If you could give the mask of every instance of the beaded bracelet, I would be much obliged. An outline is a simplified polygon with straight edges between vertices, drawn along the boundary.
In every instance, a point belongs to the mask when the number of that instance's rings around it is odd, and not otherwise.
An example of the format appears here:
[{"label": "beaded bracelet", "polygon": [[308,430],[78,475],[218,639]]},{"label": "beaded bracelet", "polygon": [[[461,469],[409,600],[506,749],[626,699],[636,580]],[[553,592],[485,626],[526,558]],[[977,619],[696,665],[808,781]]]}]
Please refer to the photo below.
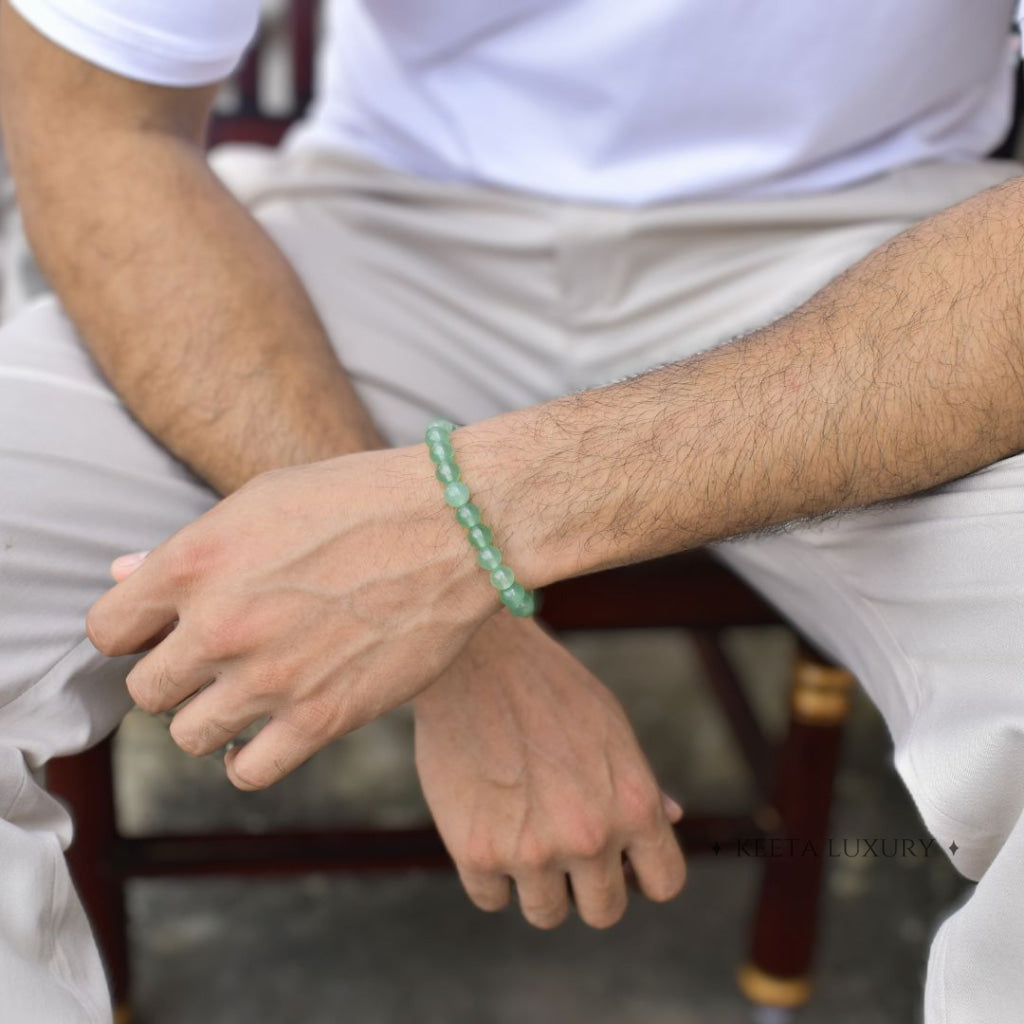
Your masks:
[{"label": "beaded bracelet", "polygon": [[457,426],[446,419],[435,419],[426,427],[425,438],[431,460],[435,465],[435,476],[444,486],[444,500],[454,511],[456,521],[467,529],[467,539],[476,552],[477,563],[489,573],[490,582],[499,592],[500,600],[514,616],[526,618],[534,614],[536,603],[534,592],[526,589],[516,581],[512,569],[503,563],[500,549],[492,543],[493,533],[483,522],[480,509],[470,501],[470,489],[461,479],[461,471],[455,460],[450,436]]}]

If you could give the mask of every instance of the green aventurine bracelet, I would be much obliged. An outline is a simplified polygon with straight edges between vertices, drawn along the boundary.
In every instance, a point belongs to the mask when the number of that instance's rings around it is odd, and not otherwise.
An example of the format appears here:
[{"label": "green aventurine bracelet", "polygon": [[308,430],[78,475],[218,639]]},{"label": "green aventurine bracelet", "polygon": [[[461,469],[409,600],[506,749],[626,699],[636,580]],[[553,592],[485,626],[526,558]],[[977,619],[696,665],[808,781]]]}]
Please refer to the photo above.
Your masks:
[{"label": "green aventurine bracelet", "polygon": [[536,609],[535,595],[516,581],[512,569],[503,563],[500,550],[492,543],[493,533],[482,521],[480,509],[470,501],[470,489],[461,479],[461,471],[455,460],[450,436],[457,426],[445,419],[436,419],[429,424],[424,435],[437,478],[444,486],[444,500],[454,509],[456,521],[467,529],[467,539],[476,552],[477,563],[489,573],[490,582],[499,592],[501,602],[517,617],[530,617]]}]

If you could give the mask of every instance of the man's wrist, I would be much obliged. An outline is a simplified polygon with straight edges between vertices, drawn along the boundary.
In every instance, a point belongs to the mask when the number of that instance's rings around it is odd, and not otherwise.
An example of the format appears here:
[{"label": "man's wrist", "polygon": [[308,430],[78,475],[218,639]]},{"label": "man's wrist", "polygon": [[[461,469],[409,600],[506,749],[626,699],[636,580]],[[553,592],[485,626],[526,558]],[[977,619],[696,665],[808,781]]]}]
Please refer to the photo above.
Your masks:
[{"label": "man's wrist", "polygon": [[401,494],[399,510],[409,524],[412,543],[420,545],[420,556],[438,565],[438,590],[446,583],[450,593],[454,582],[457,595],[457,611],[467,624],[477,627],[502,608],[498,593],[490,584],[487,573],[477,565],[474,550],[464,537],[465,532],[455,519],[452,508],[445,502],[443,487],[436,478],[426,443],[388,451],[387,458],[392,468],[383,484],[386,494]]},{"label": "man's wrist", "polygon": [[[418,719],[428,716],[451,716],[453,709],[473,700],[493,702],[498,692],[508,680],[495,669],[518,657],[528,657],[532,646],[544,633],[535,621],[516,617],[510,614],[495,614],[485,621],[467,642],[459,656],[434,683],[419,693],[412,702]],[[517,687],[524,681],[514,676]]]},{"label": "man's wrist", "polygon": [[531,591],[581,572],[577,542],[558,528],[559,512],[558,496],[550,492],[537,470],[550,455],[550,440],[539,431],[537,410],[531,408],[510,413],[458,429],[451,437],[456,456],[473,497],[504,556],[521,584]]}]

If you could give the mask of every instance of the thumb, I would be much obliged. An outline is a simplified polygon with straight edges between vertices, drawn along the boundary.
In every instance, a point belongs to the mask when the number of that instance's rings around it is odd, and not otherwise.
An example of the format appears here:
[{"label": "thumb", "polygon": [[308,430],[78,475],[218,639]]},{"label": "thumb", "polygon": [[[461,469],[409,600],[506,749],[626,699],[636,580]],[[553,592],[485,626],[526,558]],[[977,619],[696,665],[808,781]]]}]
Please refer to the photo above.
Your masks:
[{"label": "thumb", "polygon": [[120,556],[111,563],[110,573],[115,582],[120,583],[134,572],[142,563],[148,555],[150,551],[141,551]]}]

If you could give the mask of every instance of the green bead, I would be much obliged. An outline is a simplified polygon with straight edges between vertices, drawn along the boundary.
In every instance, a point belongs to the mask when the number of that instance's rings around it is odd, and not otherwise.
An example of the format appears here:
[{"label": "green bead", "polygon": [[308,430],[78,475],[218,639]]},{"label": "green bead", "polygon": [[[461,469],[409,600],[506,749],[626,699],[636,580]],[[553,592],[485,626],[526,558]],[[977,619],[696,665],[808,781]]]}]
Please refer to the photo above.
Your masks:
[{"label": "green bead", "polygon": [[523,600],[514,604],[507,604],[509,610],[514,616],[524,618],[529,617],[534,614],[536,607],[536,600],[533,591],[526,591]]},{"label": "green bead", "polygon": [[469,489],[465,483],[460,481],[455,481],[447,484],[444,489],[444,500],[450,507],[457,508],[463,506],[469,502],[470,494]]},{"label": "green bead", "polygon": [[425,438],[428,444],[438,441],[447,441],[451,432],[457,429],[455,424],[448,420],[443,418],[438,418],[430,422],[427,426],[425,432]]},{"label": "green bead", "polygon": [[454,456],[454,452],[451,444],[446,441],[438,441],[436,442],[428,442],[429,446],[429,455],[432,461],[436,464],[452,460]]},{"label": "green bead", "polygon": [[467,528],[473,527],[480,523],[482,515],[478,506],[470,502],[456,509],[455,514],[456,519],[459,524]]},{"label": "green bead", "polygon": [[441,482],[446,484],[450,484],[454,483],[460,479],[461,473],[457,464],[453,461],[449,461],[439,463],[436,468],[435,473],[436,478]]},{"label": "green bead", "polygon": [[467,537],[470,543],[474,548],[481,549],[488,546],[493,538],[492,531],[486,525],[481,524],[471,527],[467,532]]},{"label": "green bead", "polygon": [[500,591],[510,588],[515,581],[515,576],[513,570],[505,564],[500,564],[490,572],[490,580],[493,586]]},{"label": "green bead", "polygon": [[499,549],[491,544],[480,549],[477,554],[477,560],[479,565],[483,568],[489,570],[496,570],[501,564],[501,553]]},{"label": "green bead", "polygon": [[503,604],[510,607],[523,602],[526,595],[526,591],[522,584],[515,582],[509,587],[500,592],[500,599]]}]

